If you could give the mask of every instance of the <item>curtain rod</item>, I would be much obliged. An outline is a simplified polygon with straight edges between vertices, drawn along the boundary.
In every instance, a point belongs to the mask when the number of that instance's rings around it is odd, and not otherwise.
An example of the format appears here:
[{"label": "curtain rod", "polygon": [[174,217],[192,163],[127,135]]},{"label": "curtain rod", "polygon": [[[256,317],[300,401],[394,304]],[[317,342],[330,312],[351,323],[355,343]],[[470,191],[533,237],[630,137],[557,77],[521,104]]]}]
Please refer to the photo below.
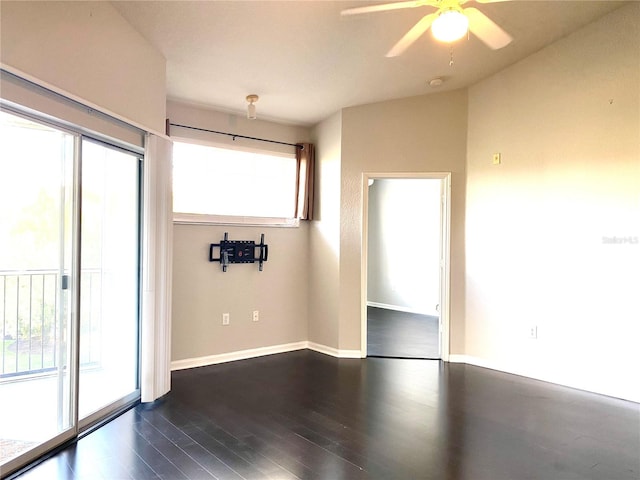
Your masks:
[{"label": "curtain rod", "polygon": [[222,135],[231,136],[235,141],[235,138],[239,138],[270,143],[291,146],[297,148],[304,149],[303,145],[299,144],[295,144],[273,140],[236,134],[231,133],[212,130],[196,127],[184,125],[179,124],[169,123],[170,126],[189,129]]}]

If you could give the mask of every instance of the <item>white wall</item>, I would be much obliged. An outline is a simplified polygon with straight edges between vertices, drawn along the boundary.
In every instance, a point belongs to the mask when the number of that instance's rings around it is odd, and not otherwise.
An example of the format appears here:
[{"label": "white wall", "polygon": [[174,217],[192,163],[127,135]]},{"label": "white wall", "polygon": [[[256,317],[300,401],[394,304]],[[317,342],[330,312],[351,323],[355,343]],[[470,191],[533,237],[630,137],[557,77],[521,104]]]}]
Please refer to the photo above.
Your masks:
[{"label": "white wall", "polygon": [[[307,340],[309,236],[307,222],[301,222],[300,228],[187,225],[177,223],[174,228],[172,363],[181,367],[214,362],[217,356],[244,350],[270,348]],[[250,121],[245,118],[169,101],[167,110],[171,122],[207,129],[259,137],[290,143],[309,141],[308,129],[260,121]],[[227,272],[223,272],[219,263],[208,261],[210,243],[219,243],[227,231],[230,240],[260,240],[260,233],[265,233],[265,241],[269,246],[269,257],[261,273],[257,264],[234,264],[229,266]],[[255,148],[266,149],[283,148],[260,142],[236,140],[227,137],[172,127],[171,135],[203,142],[242,144]],[[230,326],[222,326],[222,313],[230,313]],[[254,310],[260,311],[260,321],[253,322],[251,316]]]},{"label": "white wall", "polygon": [[427,95],[349,108],[342,111],[342,137],[340,211],[340,280],[339,349],[361,349],[361,304],[363,183],[363,172],[452,172],[451,204],[451,314],[450,353],[461,353],[464,348],[464,212],[467,106],[467,90]]},{"label": "white wall", "polygon": [[441,181],[437,179],[377,179],[369,188],[368,205],[367,302],[381,307],[437,316],[440,296]]},{"label": "white wall", "polygon": [[[640,324],[640,132],[640,4],[634,3],[613,13],[469,89],[469,108],[466,251],[467,265],[466,292],[466,354],[476,363],[629,399],[640,400],[640,383],[638,379]],[[491,165],[493,152],[502,152],[503,165]],[[538,340],[527,338],[531,326],[538,326]],[[627,243],[608,244],[607,237],[618,237]]]},{"label": "white wall", "polygon": [[12,2],[2,1],[0,5],[0,56],[3,66],[17,70],[103,109],[137,123],[149,130],[164,132],[165,104],[166,100],[165,59],[107,2],[77,2],[57,1],[35,2]]}]

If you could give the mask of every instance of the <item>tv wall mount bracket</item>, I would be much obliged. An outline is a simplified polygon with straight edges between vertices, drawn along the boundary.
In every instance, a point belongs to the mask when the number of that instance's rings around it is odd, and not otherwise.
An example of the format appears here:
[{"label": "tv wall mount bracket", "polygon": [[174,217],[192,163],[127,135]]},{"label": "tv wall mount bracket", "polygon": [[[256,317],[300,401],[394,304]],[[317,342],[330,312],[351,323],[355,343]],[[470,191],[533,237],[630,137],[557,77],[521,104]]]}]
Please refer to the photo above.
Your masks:
[{"label": "tv wall mount bracket", "polygon": [[[268,245],[264,243],[264,234],[261,234],[260,243],[258,244],[253,241],[237,240],[233,241],[228,239],[228,233],[225,231],[224,238],[217,244],[210,244],[209,257],[209,262],[220,262],[222,266],[223,272],[226,272],[229,264],[236,263],[259,263],[259,271],[263,271],[263,265],[268,259]],[[214,249],[219,248],[219,256],[214,258]],[[256,256],[256,249],[258,251]]]}]

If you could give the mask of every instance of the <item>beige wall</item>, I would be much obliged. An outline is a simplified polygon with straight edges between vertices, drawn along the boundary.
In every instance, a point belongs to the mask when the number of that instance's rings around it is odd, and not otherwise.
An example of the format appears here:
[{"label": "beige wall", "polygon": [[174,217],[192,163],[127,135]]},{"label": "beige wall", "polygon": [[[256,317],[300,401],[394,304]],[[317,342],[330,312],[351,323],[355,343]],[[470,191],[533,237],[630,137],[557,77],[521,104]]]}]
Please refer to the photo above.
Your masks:
[{"label": "beige wall", "polygon": [[340,207],[340,274],[339,349],[360,349],[361,303],[362,182],[363,172],[452,172],[451,245],[451,284],[450,353],[464,352],[464,213],[467,112],[467,90],[458,90],[344,109],[342,116],[342,153]]},{"label": "beige wall", "polygon": [[[640,384],[636,381],[640,356],[637,342],[640,337],[640,149],[640,4],[635,3],[613,13],[469,89],[469,111],[466,250],[467,266],[466,291],[466,355],[486,365],[607,394],[640,400]],[[492,154],[500,151],[504,163],[492,166]],[[530,327],[538,326],[538,340],[528,339]],[[604,237],[618,237],[627,243],[607,244]]]},{"label": "beige wall", "polygon": [[309,251],[309,270],[310,274],[309,295],[309,341],[336,349],[338,348],[339,288],[340,281],[339,270],[340,236],[340,179],[342,124],[342,113],[337,113],[315,127],[313,132],[317,155],[316,162],[316,185],[314,221],[310,222]]},{"label": "beige wall", "polygon": [[[299,228],[272,228],[188,225],[174,225],[174,236],[172,340],[172,361],[188,360],[243,350],[281,345],[307,340],[308,226],[304,224]],[[252,240],[259,242],[261,233],[265,233],[265,241],[269,246],[269,257],[261,273],[257,264],[231,264],[225,273],[218,262],[209,262],[209,243],[219,243],[227,231],[231,240]],[[222,315],[230,312],[230,325],[222,326]],[[260,311],[260,320],[253,323],[251,314],[255,310]]]},{"label": "beige wall", "polygon": [[13,68],[110,112],[114,113],[151,130],[164,132],[166,94],[164,57],[130,26],[108,2],[26,2],[1,1],[0,6],[1,27],[0,58],[4,66]]},{"label": "beige wall", "polygon": [[[640,32],[640,4],[632,3],[469,89],[348,108],[321,123],[311,132],[304,128],[259,121],[165,101],[165,59],[106,2],[1,2],[1,58],[3,64],[153,130],[163,131],[165,116],[178,123],[291,142],[314,140],[317,146],[318,199],[316,220],[295,229],[179,225],[174,229],[173,360],[181,360],[307,340],[342,351],[360,350],[362,198],[362,173],[452,171],[451,262],[451,353],[488,366],[640,401],[640,386],[634,381],[640,359],[637,341],[640,336],[640,243]],[[226,273],[208,260],[208,244],[218,242],[226,230],[232,239],[256,239],[264,231],[271,255],[262,273],[253,265],[232,265]],[[173,129],[176,136],[208,141],[212,137]],[[501,152],[503,165],[491,165],[491,153]],[[214,142],[241,145],[244,141],[217,137]],[[221,326],[221,313],[231,313],[231,326]],[[531,326],[538,327],[538,340],[527,339]],[[250,322],[253,309],[261,311],[260,323]],[[622,243],[606,243],[615,236]]]},{"label": "beige wall", "polygon": [[[277,346],[307,340],[309,236],[307,221],[298,228],[188,225],[176,224],[174,230],[172,362],[185,361],[249,349]],[[197,127],[293,143],[309,140],[309,131],[303,128],[260,121],[249,121],[245,118],[170,101],[167,106],[168,116],[172,122]],[[222,272],[220,263],[208,261],[209,245],[220,241],[227,231],[230,240],[260,240],[260,233],[265,233],[265,241],[269,246],[269,259],[261,273],[256,265],[229,265],[227,272]],[[266,143],[244,140],[172,127],[171,135],[200,142],[249,146],[253,148],[282,151],[282,147]],[[222,326],[222,313],[230,313],[230,326]],[[254,309],[260,312],[260,322],[253,322],[251,316]],[[285,147],[290,153],[293,147]]]}]

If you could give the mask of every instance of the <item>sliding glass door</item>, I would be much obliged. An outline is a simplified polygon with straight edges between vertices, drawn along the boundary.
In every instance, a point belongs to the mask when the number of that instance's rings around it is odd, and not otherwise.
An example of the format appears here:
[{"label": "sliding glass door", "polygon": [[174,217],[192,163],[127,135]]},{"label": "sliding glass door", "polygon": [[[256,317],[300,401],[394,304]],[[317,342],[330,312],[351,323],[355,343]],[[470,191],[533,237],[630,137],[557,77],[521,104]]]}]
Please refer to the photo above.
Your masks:
[{"label": "sliding glass door", "polygon": [[140,195],[141,159],[139,155],[21,115],[0,110],[0,477],[59,444],[74,437],[83,429],[138,398]]},{"label": "sliding glass door", "polygon": [[73,397],[74,383],[72,364],[75,331],[71,319],[73,304],[73,229],[74,165],[77,136],[0,111],[0,251],[0,333],[2,342],[0,356],[0,465],[29,450],[43,446],[57,438],[69,438],[74,435],[75,421]]},{"label": "sliding glass door", "polygon": [[138,388],[138,345],[139,211],[139,171],[140,159],[136,156],[93,141],[82,140],[82,165],[81,266],[80,364],[79,415],[81,420],[128,396]]}]

